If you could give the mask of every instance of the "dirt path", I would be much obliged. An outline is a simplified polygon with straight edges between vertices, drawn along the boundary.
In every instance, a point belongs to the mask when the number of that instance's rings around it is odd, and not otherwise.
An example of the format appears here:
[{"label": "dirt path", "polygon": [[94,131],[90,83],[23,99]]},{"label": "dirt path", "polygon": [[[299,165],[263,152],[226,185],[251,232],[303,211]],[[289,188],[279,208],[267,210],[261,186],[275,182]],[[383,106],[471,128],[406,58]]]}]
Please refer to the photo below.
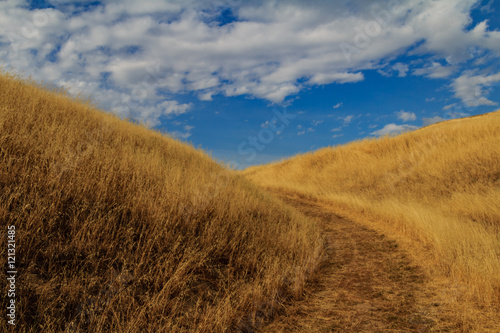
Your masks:
[{"label": "dirt path", "polygon": [[455,331],[450,326],[445,330],[439,323],[440,304],[433,301],[435,294],[426,287],[426,278],[419,268],[413,265],[403,251],[399,249],[397,243],[384,236],[355,223],[342,219],[327,207],[292,194],[277,194],[284,200],[308,216],[318,219],[322,225],[327,243],[327,248],[325,261],[317,275],[308,286],[301,299],[285,306],[281,314],[272,322],[260,328],[259,332],[416,332]]}]

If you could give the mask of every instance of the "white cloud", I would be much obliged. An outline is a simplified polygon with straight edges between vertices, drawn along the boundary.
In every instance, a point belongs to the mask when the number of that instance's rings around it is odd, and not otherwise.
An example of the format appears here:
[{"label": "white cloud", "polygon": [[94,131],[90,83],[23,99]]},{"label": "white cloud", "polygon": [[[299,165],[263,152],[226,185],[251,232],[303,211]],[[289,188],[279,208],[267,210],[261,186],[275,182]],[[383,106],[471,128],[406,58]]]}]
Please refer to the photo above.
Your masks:
[{"label": "white cloud", "polygon": [[382,129],[369,133],[372,135],[378,136],[391,135],[398,134],[403,132],[410,131],[418,129],[418,127],[417,126],[405,125],[398,125],[393,123],[385,125]]},{"label": "white cloud", "polygon": [[342,127],[336,127],[338,128],[334,128],[330,131],[335,132],[342,131]]},{"label": "white cloud", "polygon": [[403,122],[414,121],[418,118],[416,116],[414,112],[409,112],[402,110],[394,113],[397,115],[398,119],[402,120]]},{"label": "white cloud", "polygon": [[352,120],[354,116],[353,115],[349,115],[344,117],[339,117],[337,118],[343,121],[344,125],[345,126],[349,125]]},{"label": "white cloud", "polygon": [[388,69],[378,69],[377,72],[383,76],[387,77],[391,77],[392,73],[392,71],[389,67]]},{"label": "white cloud", "polygon": [[457,103],[453,103],[448,105],[447,105],[443,107],[443,111],[444,109],[445,111],[454,107],[457,106]]},{"label": "white cloud", "polygon": [[[470,58],[471,50],[475,47],[483,48],[498,53],[500,50],[500,32],[489,30],[486,21],[480,22],[471,30],[464,29],[472,23],[470,12],[472,8],[478,1],[472,0],[464,0],[460,1],[448,0],[442,0],[423,3],[425,10],[415,12],[410,20],[412,25],[421,36],[425,36],[425,42],[420,45],[413,53],[418,54],[432,54],[437,57],[444,59],[451,65],[455,65],[463,62]],[[447,15],[453,13],[451,17]]]},{"label": "white cloud", "polygon": [[490,0],[487,4],[481,7],[480,9],[483,14],[486,13],[492,13],[496,10],[493,8],[492,7],[494,0]]},{"label": "white cloud", "polygon": [[[419,42],[413,53],[428,55],[432,60],[430,64],[413,72],[418,75],[425,75],[432,78],[447,77],[468,58],[473,48],[491,52],[491,58],[500,56],[500,32],[489,29],[486,21],[476,24],[472,30],[465,29],[471,23],[470,12],[477,0],[446,0],[436,1],[402,0],[398,2],[354,0],[322,1],[245,1],[231,0],[210,2],[198,0],[155,1],[111,0],[84,9],[73,1],[53,0],[55,8],[30,11],[26,1],[0,1],[0,62],[41,79],[91,96],[105,108],[114,109],[122,116],[133,116],[155,124],[163,114],[178,115],[165,104],[165,94],[169,96],[167,104],[175,102],[175,94],[192,92],[201,100],[210,101],[214,95],[223,94],[229,96],[247,95],[279,103],[311,85],[354,83],[364,79],[363,70],[374,69],[397,71],[399,76],[406,76],[409,69],[408,64],[382,65],[386,61],[408,53],[409,48]],[[230,7],[239,20],[220,26],[217,21],[219,8]],[[459,88],[464,85],[458,78],[456,96],[470,98]],[[471,101],[473,105],[492,104],[484,97]],[[188,106],[177,103],[176,109],[186,112]],[[443,66],[437,61],[446,61],[449,65]],[[394,7],[388,7],[389,3],[400,3]],[[351,52],[346,54],[346,44]]]},{"label": "white cloud", "polygon": [[174,131],[169,133],[173,136],[172,137],[179,139],[183,139],[184,140],[190,137],[191,135],[192,134],[188,132],[184,132]]},{"label": "white cloud", "polygon": [[343,104],[344,103],[340,102],[338,103],[332,107],[334,108],[332,109],[337,109],[341,107]]},{"label": "white cloud", "polygon": [[436,117],[428,118],[423,118],[423,126],[427,126],[432,124],[444,121],[446,120],[438,116],[434,116]]},{"label": "white cloud", "polygon": [[470,116],[470,114],[465,112],[461,112],[458,110],[454,111],[449,111],[446,113],[446,117],[449,119],[461,118],[465,117]]},{"label": "white cloud", "polygon": [[172,114],[177,115],[182,114],[187,112],[187,110],[192,106],[189,104],[180,104],[176,101],[164,101],[157,106],[163,110],[162,114],[165,115],[170,115]]},{"label": "white cloud", "polygon": [[344,73],[332,73],[328,74],[324,73],[318,73],[314,75],[309,79],[308,84],[318,84],[322,85],[327,84],[334,82],[341,83],[353,83],[358,82],[364,80],[364,75],[361,73]]},{"label": "white cloud", "polygon": [[474,75],[474,72],[470,71],[466,71],[459,77],[454,80],[451,86],[455,93],[455,97],[460,99],[468,106],[473,106],[488,105],[493,106],[499,104],[484,97],[490,92],[486,88],[490,87],[495,83],[500,82],[500,73],[489,75]]},{"label": "white cloud", "polygon": [[191,131],[194,127],[195,126],[186,125],[183,127],[183,131],[172,131],[171,134],[173,137],[184,140],[188,138],[192,135],[191,132]]},{"label": "white cloud", "polygon": [[429,78],[438,79],[446,78],[450,76],[457,70],[457,66],[444,66],[437,62],[432,62],[424,67],[413,70],[413,75],[425,76]]},{"label": "white cloud", "polygon": [[396,64],[392,66],[392,69],[398,72],[398,76],[401,77],[406,77],[409,70],[409,66],[407,64],[397,63]]}]

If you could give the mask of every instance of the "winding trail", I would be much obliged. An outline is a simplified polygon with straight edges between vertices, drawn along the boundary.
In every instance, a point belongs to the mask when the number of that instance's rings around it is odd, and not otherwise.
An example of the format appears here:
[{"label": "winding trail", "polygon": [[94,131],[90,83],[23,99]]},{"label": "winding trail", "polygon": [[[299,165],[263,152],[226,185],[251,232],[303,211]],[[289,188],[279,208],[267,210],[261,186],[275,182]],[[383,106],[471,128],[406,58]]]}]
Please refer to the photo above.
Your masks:
[{"label": "winding trail", "polygon": [[273,192],[274,194],[309,217],[318,219],[322,227],[327,243],[325,259],[317,274],[308,284],[304,293],[299,299],[284,305],[283,310],[273,321],[261,327],[257,332],[418,332],[457,331],[458,327],[442,327],[440,303],[436,302],[436,293],[427,285],[425,276],[418,266],[413,265],[405,253],[398,248],[398,244],[387,237],[363,226],[339,217],[328,207],[296,194]]}]

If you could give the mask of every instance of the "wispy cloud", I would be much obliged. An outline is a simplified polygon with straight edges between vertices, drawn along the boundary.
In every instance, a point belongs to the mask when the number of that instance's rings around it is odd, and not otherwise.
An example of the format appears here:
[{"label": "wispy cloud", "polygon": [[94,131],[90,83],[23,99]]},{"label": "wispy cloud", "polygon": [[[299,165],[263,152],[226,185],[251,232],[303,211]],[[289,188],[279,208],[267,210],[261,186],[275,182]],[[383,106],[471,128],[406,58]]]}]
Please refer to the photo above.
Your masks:
[{"label": "wispy cloud", "polygon": [[428,64],[424,67],[413,70],[413,75],[425,76],[429,78],[436,79],[443,79],[449,77],[457,70],[457,66],[450,65],[444,66],[437,62],[433,62]]},{"label": "wispy cloud", "polygon": [[384,126],[382,129],[372,132],[371,135],[378,136],[391,135],[398,134],[403,132],[410,131],[414,130],[419,128],[417,126],[405,125],[399,125],[392,123]]},{"label": "wispy cloud", "polygon": [[485,5],[480,8],[480,9],[482,13],[493,13],[495,11],[493,7],[492,7],[494,0],[489,0],[489,2]]},{"label": "wispy cloud", "polygon": [[184,140],[188,138],[192,135],[191,132],[191,131],[194,127],[195,126],[185,125],[183,129],[185,130],[183,131],[172,131],[171,134],[174,137],[180,139],[184,139]]},{"label": "wispy cloud", "polygon": [[398,77],[406,77],[409,70],[409,66],[407,64],[399,63],[394,64],[392,67],[393,70],[398,72]]},{"label": "wispy cloud", "polygon": [[428,118],[423,118],[423,125],[426,126],[446,120],[438,116],[434,116],[436,117]]},{"label": "wispy cloud", "polygon": [[350,124],[354,116],[352,115],[348,115],[343,117],[338,117],[338,119],[343,121],[343,125],[346,126]]},{"label": "wispy cloud", "polygon": [[391,66],[383,66],[383,68],[380,68],[376,71],[383,76],[388,77],[394,76],[394,72],[397,72],[397,76],[400,77],[406,77],[409,70],[409,66],[410,65],[399,62]]},{"label": "wispy cloud", "polygon": [[453,103],[451,104],[445,105],[443,108],[444,111],[451,109],[452,109],[452,108],[457,106],[457,103]]}]

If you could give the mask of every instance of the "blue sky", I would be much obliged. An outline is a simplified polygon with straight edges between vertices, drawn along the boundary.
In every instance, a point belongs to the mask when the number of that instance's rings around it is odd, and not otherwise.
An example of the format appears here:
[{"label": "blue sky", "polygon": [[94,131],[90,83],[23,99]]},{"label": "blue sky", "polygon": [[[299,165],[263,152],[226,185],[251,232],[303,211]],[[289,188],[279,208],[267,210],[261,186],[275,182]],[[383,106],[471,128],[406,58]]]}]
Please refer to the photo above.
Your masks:
[{"label": "blue sky", "polygon": [[40,1],[0,0],[0,63],[3,67],[67,89],[70,93],[88,96],[101,107],[122,117],[135,119],[209,151],[216,158],[240,168],[272,161],[327,146],[414,129],[443,120],[495,111],[500,103],[500,3],[489,0],[374,0],[251,1],[233,0],[202,1],[198,0],[86,1],[49,0]]}]

